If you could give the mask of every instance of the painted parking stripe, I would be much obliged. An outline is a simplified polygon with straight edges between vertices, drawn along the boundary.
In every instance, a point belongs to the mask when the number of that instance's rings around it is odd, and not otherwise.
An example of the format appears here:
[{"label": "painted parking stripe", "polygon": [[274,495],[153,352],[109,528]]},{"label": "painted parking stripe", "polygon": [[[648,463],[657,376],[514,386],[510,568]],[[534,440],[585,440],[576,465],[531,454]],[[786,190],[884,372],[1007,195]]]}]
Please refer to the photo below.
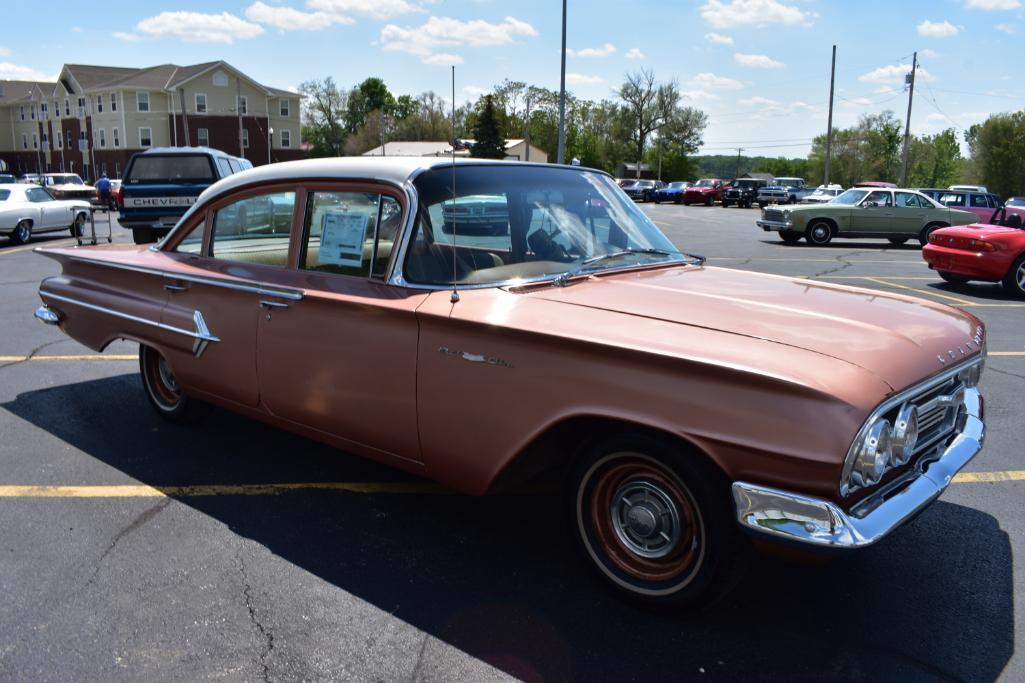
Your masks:
[{"label": "painted parking stripe", "polygon": [[0,485],[0,498],[135,498],[237,496],[260,496],[277,495],[307,491],[343,492],[362,494],[417,494],[450,495],[454,492],[439,485],[428,482],[298,482],[294,483],[174,485],[170,486],[130,485]]},{"label": "painted parking stripe", "polygon": [[909,290],[922,295],[932,296],[938,298],[950,301],[962,306],[969,305],[974,305],[972,301],[958,297],[948,295],[921,289],[910,286],[888,281],[881,278],[867,276],[863,279],[886,286]]},{"label": "painted parking stripe", "polygon": [[954,478],[954,483],[987,483],[1017,481],[1025,481],[1025,470],[1018,470],[1016,471],[967,472],[958,473]]}]

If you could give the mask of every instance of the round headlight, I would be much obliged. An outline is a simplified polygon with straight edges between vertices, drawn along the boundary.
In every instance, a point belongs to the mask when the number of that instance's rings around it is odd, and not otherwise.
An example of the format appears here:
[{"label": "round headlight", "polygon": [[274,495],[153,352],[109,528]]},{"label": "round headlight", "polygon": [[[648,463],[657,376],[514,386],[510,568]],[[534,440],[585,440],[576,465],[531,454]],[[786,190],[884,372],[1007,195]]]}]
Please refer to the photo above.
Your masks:
[{"label": "round headlight", "polygon": [[888,420],[883,419],[874,423],[865,437],[854,466],[854,473],[860,480],[859,485],[868,486],[876,484],[882,477],[888,467],[891,455],[892,441],[891,425]]},{"label": "round headlight", "polygon": [[782,215],[784,219],[789,218],[790,214],[791,213],[789,209],[785,209],[782,211]]},{"label": "round headlight", "polygon": [[918,414],[917,407],[911,404],[905,404],[899,412],[893,425],[891,447],[891,461],[894,466],[903,465],[909,461],[917,445],[918,433]]}]

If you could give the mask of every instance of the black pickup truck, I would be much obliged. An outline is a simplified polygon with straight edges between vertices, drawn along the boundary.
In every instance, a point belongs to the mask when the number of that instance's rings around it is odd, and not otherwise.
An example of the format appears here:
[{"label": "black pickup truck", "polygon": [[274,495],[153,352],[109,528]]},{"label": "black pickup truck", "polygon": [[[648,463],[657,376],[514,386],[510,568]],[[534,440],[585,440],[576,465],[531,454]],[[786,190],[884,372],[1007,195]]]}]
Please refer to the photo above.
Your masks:
[{"label": "black pickup truck", "polygon": [[728,189],[723,193],[722,200],[722,204],[723,208],[728,208],[731,204],[741,208],[750,208],[757,200],[758,193],[760,189],[768,185],[769,181],[762,179],[741,178],[733,181]]}]

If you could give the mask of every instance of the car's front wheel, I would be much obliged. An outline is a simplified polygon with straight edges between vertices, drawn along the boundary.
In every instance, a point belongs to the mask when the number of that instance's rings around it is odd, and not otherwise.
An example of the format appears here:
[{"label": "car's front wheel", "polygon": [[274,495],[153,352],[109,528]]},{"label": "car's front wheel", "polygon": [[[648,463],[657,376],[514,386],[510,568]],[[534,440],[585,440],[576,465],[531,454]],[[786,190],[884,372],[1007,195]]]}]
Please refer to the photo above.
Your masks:
[{"label": "car's front wheel", "polygon": [[70,229],[71,236],[77,238],[83,236],[85,232],[86,214],[84,213],[78,213],[75,218],[74,222],[71,224]]},{"label": "car's front wheel", "polygon": [[780,238],[785,244],[792,245],[797,244],[803,235],[799,232],[787,230],[783,230],[778,233]]},{"label": "car's front wheel", "polygon": [[172,422],[187,422],[197,416],[199,407],[180,387],[168,362],[155,348],[140,344],[139,355],[140,372],[144,390],[151,405],[160,416]]},{"label": "car's front wheel", "polygon": [[805,232],[805,237],[808,243],[817,246],[823,246],[829,243],[833,236],[833,231],[832,226],[828,221],[822,220],[817,220],[809,224]]},{"label": "car's front wheel", "polygon": [[705,601],[728,587],[740,563],[733,561],[744,545],[734,521],[730,492],[707,465],[667,442],[642,434],[613,437],[586,452],[574,469],[571,482],[574,536],[587,561],[606,581],[631,598],[656,606],[683,607]]},{"label": "car's front wheel", "polygon": [[944,227],[949,227],[945,224],[941,223],[932,223],[924,227],[919,236],[920,245],[924,247],[929,241],[929,236],[935,231]]},{"label": "car's front wheel", "polygon": [[907,242],[907,238],[888,238],[888,240],[892,245],[896,246],[900,246]]},{"label": "car's front wheel", "polygon": [[10,237],[14,244],[25,244],[31,239],[32,233],[32,225],[30,221],[26,220],[21,220],[16,226]]},{"label": "car's front wheel", "polygon": [[1025,298],[1025,254],[1022,254],[1014,263],[1009,270],[1002,283],[1006,291],[1015,296],[1021,298]]}]

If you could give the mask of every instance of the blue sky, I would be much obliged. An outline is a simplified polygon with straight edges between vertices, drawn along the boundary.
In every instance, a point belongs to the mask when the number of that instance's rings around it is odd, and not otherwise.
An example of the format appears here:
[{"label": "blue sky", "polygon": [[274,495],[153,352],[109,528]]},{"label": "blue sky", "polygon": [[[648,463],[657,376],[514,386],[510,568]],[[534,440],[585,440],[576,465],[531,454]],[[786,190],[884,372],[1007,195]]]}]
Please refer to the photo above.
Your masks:
[{"label": "blue sky", "polygon": [[[911,129],[917,133],[933,133],[951,126],[963,129],[992,113],[1025,108],[1022,48],[1025,43],[1025,0],[848,1],[804,0],[710,0],[647,2],[569,0],[567,88],[581,97],[609,98],[627,71],[650,68],[659,79],[676,78],[689,103],[710,114],[703,152],[717,153],[743,146],[751,154],[799,156],[807,153],[809,140],[825,130],[831,45],[838,48],[835,126],[851,125],[860,114],[891,108],[903,118],[907,103],[902,80],[917,49],[921,61]],[[140,66],[171,62],[182,64],[224,59],[267,85],[284,88],[329,75],[348,87],[371,75],[381,76],[396,94],[433,90],[448,97],[450,64],[457,64],[457,99],[468,100],[506,77],[558,89],[561,3],[555,0],[149,0],[106,3],[104,12],[94,3],[61,0],[48,6],[60,21],[43,21],[33,3],[8,3],[4,10],[6,31],[0,32],[0,78],[52,78],[64,62]]]}]

